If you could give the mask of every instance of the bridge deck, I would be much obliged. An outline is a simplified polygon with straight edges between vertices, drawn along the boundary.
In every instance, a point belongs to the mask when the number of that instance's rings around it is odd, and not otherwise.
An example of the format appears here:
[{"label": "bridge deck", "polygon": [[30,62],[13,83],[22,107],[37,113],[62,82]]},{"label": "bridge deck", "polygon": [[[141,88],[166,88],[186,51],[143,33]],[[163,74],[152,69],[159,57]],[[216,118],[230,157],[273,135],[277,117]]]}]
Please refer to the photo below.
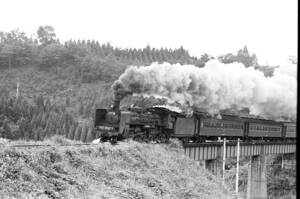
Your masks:
[{"label": "bridge deck", "polygon": [[[296,142],[284,142],[280,143],[276,142],[270,142],[250,143],[240,142],[240,156],[251,156],[258,155],[277,154],[281,154],[296,153]],[[196,160],[208,160],[222,158],[223,156],[223,142],[212,142],[210,143],[185,143],[184,146],[185,154],[192,158]],[[226,158],[236,157],[237,153],[237,143],[228,142],[230,143],[226,143]]]}]

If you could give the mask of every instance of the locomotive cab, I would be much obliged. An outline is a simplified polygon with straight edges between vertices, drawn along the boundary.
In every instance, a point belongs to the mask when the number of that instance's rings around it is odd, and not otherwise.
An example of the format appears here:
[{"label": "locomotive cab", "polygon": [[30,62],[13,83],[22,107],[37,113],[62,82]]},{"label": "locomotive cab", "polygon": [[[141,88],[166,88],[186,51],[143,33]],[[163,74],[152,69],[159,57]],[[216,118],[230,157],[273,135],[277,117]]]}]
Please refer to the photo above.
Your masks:
[{"label": "locomotive cab", "polygon": [[106,109],[96,109],[95,116],[94,125],[97,135],[95,136],[100,137],[104,140],[106,140],[112,137],[114,137],[118,136],[119,126],[120,116],[113,111],[109,111]]}]

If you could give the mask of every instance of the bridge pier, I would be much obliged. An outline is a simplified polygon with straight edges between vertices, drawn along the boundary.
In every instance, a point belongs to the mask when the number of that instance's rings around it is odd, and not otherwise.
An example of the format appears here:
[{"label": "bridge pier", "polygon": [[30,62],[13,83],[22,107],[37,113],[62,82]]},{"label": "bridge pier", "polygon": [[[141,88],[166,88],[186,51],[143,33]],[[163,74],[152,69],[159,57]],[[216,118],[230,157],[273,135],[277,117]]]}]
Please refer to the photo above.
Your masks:
[{"label": "bridge pier", "polygon": [[267,189],[266,170],[266,157],[263,155],[260,155],[256,156],[251,156],[250,161],[250,166],[248,172],[248,176],[247,199],[267,199]]},{"label": "bridge pier", "polygon": [[215,174],[215,176],[220,178],[222,174],[222,165],[220,161],[221,160],[215,159],[211,160],[205,160],[205,168],[209,170],[214,176]]},{"label": "bridge pier", "polygon": [[206,160],[199,160],[199,165],[202,167],[207,168],[206,165]]},{"label": "bridge pier", "polygon": [[296,159],[295,154],[283,154],[282,157],[282,168],[289,169],[296,165]]}]

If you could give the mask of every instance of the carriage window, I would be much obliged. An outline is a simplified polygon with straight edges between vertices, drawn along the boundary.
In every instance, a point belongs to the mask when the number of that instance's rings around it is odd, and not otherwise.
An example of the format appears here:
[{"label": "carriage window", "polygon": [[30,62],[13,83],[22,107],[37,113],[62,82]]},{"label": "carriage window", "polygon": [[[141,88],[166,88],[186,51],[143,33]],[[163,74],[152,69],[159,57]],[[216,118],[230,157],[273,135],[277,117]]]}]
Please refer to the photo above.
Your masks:
[{"label": "carriage window", "polygon": [[202,123],[204,124],[204,127],[210,127],[209,123],[207,122]]}]

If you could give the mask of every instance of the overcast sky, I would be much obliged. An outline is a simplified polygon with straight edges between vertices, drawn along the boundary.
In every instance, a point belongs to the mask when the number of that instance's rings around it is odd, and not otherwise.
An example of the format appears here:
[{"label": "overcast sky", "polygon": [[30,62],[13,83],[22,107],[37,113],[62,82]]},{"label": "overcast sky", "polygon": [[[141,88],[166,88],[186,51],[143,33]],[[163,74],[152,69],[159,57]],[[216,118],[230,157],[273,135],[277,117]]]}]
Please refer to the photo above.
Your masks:
[{"label": "overcast sky", "polygon": [[298,17],[297,0],[176,0],[68,0],[0,0],[0,31],[8,31],[18,28],[29,35],[35,34],[40,25],[49,25],[53,26],[58,37],[62,41],[73,39],[94,39],[102,43],[110,42],[115,46],[124,48],[129,47],[143,48],[148,44],[154,47],[164,47],[173,48],[182,46],[195,56],[199,56],[205,52],[214,56],[230,52],[235,53],[246,44],[250,52],[257,55],[260,64],[281,64],[285,62],[289,55],[297,55],[297,35]]}]

